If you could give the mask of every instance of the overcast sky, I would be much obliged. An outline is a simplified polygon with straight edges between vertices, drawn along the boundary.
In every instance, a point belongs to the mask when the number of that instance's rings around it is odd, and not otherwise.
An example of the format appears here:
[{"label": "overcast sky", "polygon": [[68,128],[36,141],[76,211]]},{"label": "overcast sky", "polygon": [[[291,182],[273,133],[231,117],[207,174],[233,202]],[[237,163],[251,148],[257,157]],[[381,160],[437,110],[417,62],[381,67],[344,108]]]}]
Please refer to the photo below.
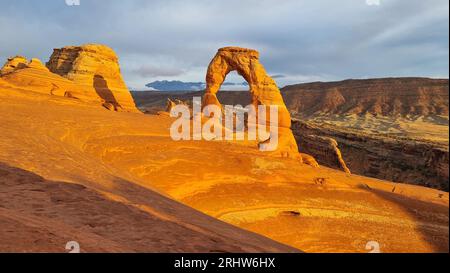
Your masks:
[{"label": "overcast sky", "polygon": [[[449,78],[449,0],[223,0],[181,0],[177,1],[165,0],[80,0],[80,6],[67,6],[65,0],[0,0],[0,57],[2,63],[8,57],[18,54],[48,60],[53,48],[88,43],[100,43],[108,45],[117,52],[126,82],[131,88],[142,89],[146,83],[158,80],[204,81],[207,66],[218,48],[231,45],[254,48],[260,51],[262,63],[270,75],[274,75],[279,85],[320,80],[324,81],[357,78],[396,76],[421,76]],[[242,82],[242,78],[232,74],[227,81]]]}]

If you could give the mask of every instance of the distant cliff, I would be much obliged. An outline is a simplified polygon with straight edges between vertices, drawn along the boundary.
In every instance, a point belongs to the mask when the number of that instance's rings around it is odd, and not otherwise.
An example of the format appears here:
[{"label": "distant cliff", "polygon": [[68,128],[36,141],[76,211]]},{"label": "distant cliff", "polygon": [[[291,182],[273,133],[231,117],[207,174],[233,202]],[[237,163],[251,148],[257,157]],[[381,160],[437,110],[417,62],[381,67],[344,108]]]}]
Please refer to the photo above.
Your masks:
[{"label": "distant cliff", "polygon": [[339,82],[298,84],[283,88],[285,101],[292,114],[300,120],[295,121],[293,130],[301,151],[314,155],[321,164],[335,168],[342,168],[335,154],[335,149],[317,140],[318,136],[322,138],[331,138],[337,142],[344,161],[352,173],[398,182],[404,182],[436,188],[449,191],[449,181],[448,119],[449,111],[449,81],[445,79],[411,78],[384,78],[386,79],[348,80]]},{"label": "distant cliff", "polygon": [[391,116],[397,116],[420,115],[424,116],[433,115],[448,115],[449,103],[449,79],[411,78],[381,78],[379,79],[357,80],[348,80],[337,82],[319,82],[287,86],[282,89],[286,103],[291,111],[299,114],[305,116],[323,113],[328,114],[353,114],[362,115],[368,113],[376,115]]}]

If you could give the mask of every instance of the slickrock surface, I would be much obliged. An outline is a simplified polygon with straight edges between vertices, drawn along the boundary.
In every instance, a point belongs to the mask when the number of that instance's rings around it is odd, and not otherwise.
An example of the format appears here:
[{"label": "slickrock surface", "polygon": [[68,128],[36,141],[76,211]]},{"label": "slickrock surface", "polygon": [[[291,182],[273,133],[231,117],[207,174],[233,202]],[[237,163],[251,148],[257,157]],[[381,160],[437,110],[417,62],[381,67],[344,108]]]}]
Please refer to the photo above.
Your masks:
[{"label": "slickrock surface", "polygon": [[[449,172],[448,163],[449,129],[448,106],[448,79],[410,78],[389,78],[387,79],[352,80],[328,83],[312,83],[289,86],[281,89],[284,100],[293,117],[297,120],[292,127],[298,142],[300,151],[313,155],[321,165],[342,169],[333,151],[322,142],[316,142],[309,136],[336,139],[345,163],[352,173],[405,183],[423,185],[448,191]],[[166,98],[189,100],[194,96],[201,96],[201,92],[186,93],[176,92],[134,92],[133,94],[139,107],[145,111],[152,113],[164,108]],[[249,91],[237,92],[218,92],[218,99],[225,105],[248,104],[252,100]]]},{"label": "slickrock surface", "polygon": [[49,70],[43,64],[40,60],[36,58],[32,58],[28,64],[27,65],[28,68],[35,68],[33,69],[43,70],[44,72],[48,72]]},{"label": "slickrock surface", "polygon": [[124,82],[121,74],[119,65],[118,58],[113,50],[107,46],[94,44],[87,44],[80,46],[71,46],[55,49],[47,64],[50,71],[72,81],[89,92],[91,96],[99,99],[105,107],[111,110],[117,111],[138,112],[129,91]]},{"label": "slickrock surface", "polygon": [[[258,105],[262,105],[269,106],[273,105],[278,106],[278,147],[276,153],[284,157],[301,158],[297,145],[291,130],[291,117],[285,105],[279,89],[274,81],[267,73],[262,65],[259,61],[259,54],[256,50],[236,47],[227,47],[219,49],[208,68],[206,78],[206,89],[203,101],[204,106],[211,104],[221,106],[217,98],[217,94],[227,75],[232,71],[237,71],[249,84],[252,98],[251,102],[257,109]],[[267,120],[266,124],[270,124],[270,115],[267,111]]]},{"label": "slickrock surface", "polygon": [[71,81],[51,72],[43,65],[41,61],[37,59],[33,59],[28,62],[25,58],[24,61],[20,57],[20,61],[18,66],[12,70],[8,70],[12,63],[17,61],[8,61],[2,70],[9,71],[8,73],[2,73],[1,80],[10,86],[13,86],[18,89],[28,90],[34,92],[58,96],[82,99],[87,102],[98,102],[98,100],[89,95],[79,86],[78,86]]},{"label": "slickrock surface", "polygon": [[106,111],[98,106],[67,98],[48,95],[5,86],[0,84],[0,198],[2,202],[0,215],[0,251],[63,251],[68,239],[80,242],[82,251],[168,251],[172,252],[275,251],[291,251],[292,249],[210,218],[194,210],[198,210],[215,218],[308,252],[366,252],[367,241],[379,241],[382,252],[448,252],[449,212],[449,193],[417,186],[396,184],[346,173],[325,167],[313,168],[294,159],[268,156],[258,150],[255,142],[197,141],[174,142],[169,135],[169,128],[174,120],[166,115],[144,115],[132,113]]},{"label": "slickrock surface", "polygon": [[[82,252],[294,252],[298,250],[219,221],[173,200],[127,171],[123,172],[103,162],[100,155],[93,156],[85,151],[85,145],[92,140],[107,140],[110,136],[119,139],[125,137],[132,141],[134,137],[143,134],[151,141],[161,139],[162,133],[167,140],[165,122],[161,122],[155,117],[151,118],[135,113],[116,113],[104,110],[98,106],[67,98],[51,96],[0,85],[0,201],[0,252],[64,252],[67,241],[78,241]],[[136,159],[151,153],[144,148]]]}]

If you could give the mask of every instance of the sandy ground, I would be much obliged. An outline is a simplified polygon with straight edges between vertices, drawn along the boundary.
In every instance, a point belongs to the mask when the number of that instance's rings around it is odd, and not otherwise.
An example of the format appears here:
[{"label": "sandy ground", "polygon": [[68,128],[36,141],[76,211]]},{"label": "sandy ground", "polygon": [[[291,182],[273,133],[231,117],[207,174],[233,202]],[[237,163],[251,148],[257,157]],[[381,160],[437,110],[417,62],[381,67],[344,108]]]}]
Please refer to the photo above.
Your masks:
[{"label": "sandy ground", "polygon": [[314,168],[290,159],[272,158],[258,151],[255,144],[250,142],[195,141],[173,142],[169,136],[169,128],[173,120],[166,116],[111,112],[97,106],[83,104],[71,99],[52,97],[0,86],[0,176],[1,190],[0,223],[4,231],[0,236],[0,251],[59,251],[61,244],[72,238],[81,241],[85,251],[172,251],[216,252],[229,251],[291,251],[292,249],[259,236],[228,225],[219,220],[308,252],[368,252],[365,247],[368,241],[378,241],[382,252],[448,252],[448,217],[449,199],[448,193],[430,189],[350,175],[327,168]]}]

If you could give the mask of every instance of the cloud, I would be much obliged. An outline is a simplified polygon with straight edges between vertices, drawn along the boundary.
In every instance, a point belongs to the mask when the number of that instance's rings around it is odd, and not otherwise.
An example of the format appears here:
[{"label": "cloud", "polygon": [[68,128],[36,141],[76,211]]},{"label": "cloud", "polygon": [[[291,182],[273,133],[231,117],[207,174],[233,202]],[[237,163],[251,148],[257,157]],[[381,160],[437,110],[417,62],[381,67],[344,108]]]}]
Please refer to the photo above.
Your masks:
[{"label": "cloud", "polygon": [[278,74],[270,76],[274,79],[281,79],[286,77],[286,75],[281,74]]},{"label": "cloud", "polygon": [[379,6],[381,3],[381,1],[379,0],[366,0],[366,4],[370,6]]},{"label": "cloud", "polygon": [[122,70],[127,84],[136,88],[143,87],[146,83],[167,78],[189,82],[204,81],[207,66],[219,47],[232,45],[255,48],[261,52],[261,61],[270,75],[287,75],[276,79],[279,85],[284,85],[296,80],[309,79],[336,80],[348,78],[395,76],[428,76],[449,75],[449,37],[449,2],[445,0],[396,0],[382,1],[380,6],[368,6],[365,0],[310,0],[306,1],[290,0],[230,0],[226,1],[188,0],[181,1],[171,0],[122,0],[82,0],[80,6],[67,6],[63,0],[34,1],[16,0],[2,2],[0,10],[0,57],[4,60],[9,56],[18,54],[47,60],[55,47],[93,42],[106,44],[115,49],[119,56]]},{"label": "cloud", "polygon": [[184,74],[183,70],[178,68],[174,68],[160,67],[148,65],[143,66],[132,71],[141,77],[145,78],[166,77],[173,77],[180,76]]}]

